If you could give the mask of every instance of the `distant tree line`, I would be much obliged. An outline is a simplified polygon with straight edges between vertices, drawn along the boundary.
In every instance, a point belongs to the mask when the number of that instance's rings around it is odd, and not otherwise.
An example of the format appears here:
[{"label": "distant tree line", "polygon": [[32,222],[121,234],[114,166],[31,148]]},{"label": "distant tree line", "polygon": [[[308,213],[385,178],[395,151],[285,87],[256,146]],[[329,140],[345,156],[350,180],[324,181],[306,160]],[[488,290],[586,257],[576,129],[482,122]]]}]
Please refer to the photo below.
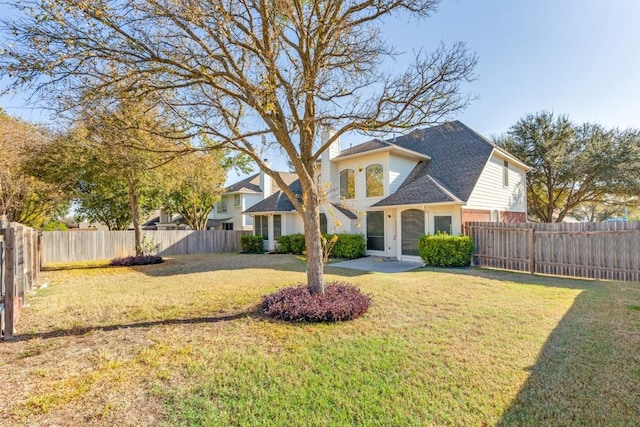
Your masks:
[{"label": "distant tree line", "polygon": [[636,208],[640,200],[640,131],[635,129],[608,129],[601,125],[593,123],[575,124],[565,115],[555,116],[551,111],[528,115],[512,126],[506,134],[496,139],[496,143],[526,163],[532,168],[527,175],[528,216],[532,219],[544,222],[561,222],[569,216],[579,220],[598,221],[614,216],[620,216],[627,210]]}]

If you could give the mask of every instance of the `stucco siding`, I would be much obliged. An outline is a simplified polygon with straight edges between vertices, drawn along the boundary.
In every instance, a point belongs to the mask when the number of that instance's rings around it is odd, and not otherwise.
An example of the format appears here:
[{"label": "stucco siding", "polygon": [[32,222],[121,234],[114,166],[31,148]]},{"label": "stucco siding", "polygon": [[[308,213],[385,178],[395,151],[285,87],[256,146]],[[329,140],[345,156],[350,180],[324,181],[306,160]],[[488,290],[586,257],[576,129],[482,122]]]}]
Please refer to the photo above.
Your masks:
[{"label": "stucco siding", "polygon": [[[498,155],[494,152],[484,169],[476,184],[468,201],[466,207],[470,209],[492,210],[526,212],[526,178],[525,171],[509,160]],[[503,170],[505,159],[508,163],[508,187],[503,186]]]}]

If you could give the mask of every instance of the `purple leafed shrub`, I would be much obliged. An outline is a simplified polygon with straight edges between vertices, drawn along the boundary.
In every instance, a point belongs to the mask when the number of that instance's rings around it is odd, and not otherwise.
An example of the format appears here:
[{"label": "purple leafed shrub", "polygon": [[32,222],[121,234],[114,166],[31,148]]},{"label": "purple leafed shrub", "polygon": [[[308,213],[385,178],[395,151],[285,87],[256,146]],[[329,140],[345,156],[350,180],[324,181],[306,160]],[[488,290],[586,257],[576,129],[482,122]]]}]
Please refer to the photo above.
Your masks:
[{"label": "purple leafed shrub", "polygon": [[111,260],[110,265],[115,266],[128,266],[145,265],[162,263],[164,259],[160,256],[152,255],[144,255],[142,256],[131,256],[119,258],[115,258]]},{"label": "purple leafed shrub", "polygon": [[293,322],[336,322],[354,319],[363,315],[371,305],[371,298],[363,293],[356,287],[347,283],[333,282],[325,285],[325,294],[312,294],[306,285],[301,285],[294,287],[285,288],[263,298],[259,310],[265,315],[276,319]]}]

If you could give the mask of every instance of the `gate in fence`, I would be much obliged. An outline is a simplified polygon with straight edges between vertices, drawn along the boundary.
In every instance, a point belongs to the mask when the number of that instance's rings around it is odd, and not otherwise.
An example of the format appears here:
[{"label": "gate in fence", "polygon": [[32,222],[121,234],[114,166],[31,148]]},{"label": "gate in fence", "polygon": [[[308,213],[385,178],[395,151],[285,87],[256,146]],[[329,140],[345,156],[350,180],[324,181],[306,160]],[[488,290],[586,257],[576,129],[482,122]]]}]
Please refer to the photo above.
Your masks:
[{"label": "gate in fence", "polygon": [[18,319],[25,300],[25,295],[35,287],[39,280],[40,264],[39,256],[41,239],[39,233],[31,228],[13,222],[5,229],[0,221],[0,328],[3,339],[11,339],[15,332],[15,325]]}]

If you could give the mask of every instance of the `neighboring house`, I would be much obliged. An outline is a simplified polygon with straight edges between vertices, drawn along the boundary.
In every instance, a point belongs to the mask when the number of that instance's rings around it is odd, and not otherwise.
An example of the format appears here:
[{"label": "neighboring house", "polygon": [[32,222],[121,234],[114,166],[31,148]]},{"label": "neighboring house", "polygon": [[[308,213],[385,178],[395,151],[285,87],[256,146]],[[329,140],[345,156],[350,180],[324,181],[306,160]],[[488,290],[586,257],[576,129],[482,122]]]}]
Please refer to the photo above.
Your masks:
[{"label": "neighboring house", "polygon": [[[387,140],[375,139],[345,150],[341,150],[339,140],[321,155],[319,183],[329,189],[327,201],[322,208],[321,227],[323,232],[338,233],[362,233],[366,236],[368,254],[414,260],[418,255],[417,241],[420,235],[441,232],[460,234],[464,223],[470,221],[526,222],[527,203],[526,196],[526,173],[529,168],[519,160],[460,122],[454,121]],[[243,212],[254,216],[254,234],[264,236],[267,249],[275,249],[275,238],[280,234],[304,233],[302,219],[284,193],[278,191]],[[300,184],[297,180],[289,188],[300,195]]]},{"label": "neighboring house", "polygon": [[[226,188],[225,189],[220,201],[214,206],[209,216],[210,228],[222,230],[253,230],[253,216],[242,213],[246,210],[270,196],[274,193],[280,191],[280,189],[270,176],[260,172],[244,179]],[[286,184],[290,184],[297,179],[296,174],[284,172],[279,172]]]}]

